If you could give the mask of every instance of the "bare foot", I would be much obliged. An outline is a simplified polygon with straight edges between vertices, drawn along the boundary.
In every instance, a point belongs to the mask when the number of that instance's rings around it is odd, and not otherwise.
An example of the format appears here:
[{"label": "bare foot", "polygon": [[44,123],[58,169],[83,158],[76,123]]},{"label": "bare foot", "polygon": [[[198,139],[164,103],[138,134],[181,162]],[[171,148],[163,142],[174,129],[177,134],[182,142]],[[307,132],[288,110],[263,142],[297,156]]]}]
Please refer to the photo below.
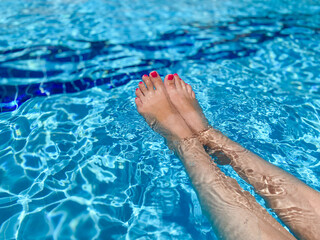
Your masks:
[{"label": "bare foot", "polygon": [[164,84],[171,101],[188,125],[195,134],[206,129],[209,127],[207,119],[206,119],[200,106],[190,85],[185,83],[177,74],[170,74],[165,77]]},{"label": "bare foot", "polygon": [[152,129],[156,131],[169,140],[178,140],[192,136],[192,132],[181,116],[172,104],[167,93],[164,85],[159,75],[155,70],[148,75],[144,75],[142,78],[144,81],[139,83],[139,88],[136,89],[136,94],[137,98],[135,100],[137,107],[138,112],[143,116]]}]

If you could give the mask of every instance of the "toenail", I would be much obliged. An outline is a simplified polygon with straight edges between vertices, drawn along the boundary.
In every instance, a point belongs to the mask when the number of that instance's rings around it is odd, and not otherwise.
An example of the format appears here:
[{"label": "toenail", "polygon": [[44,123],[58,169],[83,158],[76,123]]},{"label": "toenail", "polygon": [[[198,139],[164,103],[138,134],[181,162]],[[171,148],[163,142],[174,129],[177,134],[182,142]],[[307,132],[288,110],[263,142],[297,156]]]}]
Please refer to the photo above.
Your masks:
[{"label": "toenail", "polygon": [[182,80],[181,77],[180,80]]},{"label": "toenail", "polygon": [[140,84],[144,83],[140,81],[139,84]]},{"label": "toenail", "polygon": [[152,71],[154,72],[151,72],[151,76],[154,77],[154,78],[158,76],[157,72],[156,71]]},{"label": "toenail", "polygon": [[154,72],[151,72],[151,76],[154,77],[154,78],[158,76],[157,72],[156,71],[152,71]]},{"label": "toenail", "polygon": [[173,75],[178,76],[178,74],[176,73]]},{"label": "toenail", "polygon": [[171,74],[168,75],[168,80],[173,80],[174,76]]},{"label": "toenail", "polygon": [[143,77],[148,77],[148,75],[144,74]]},{"label": "toenail", "polygon": [[136,88],[136,91],[140,90],[138,89],[140,88]]}]

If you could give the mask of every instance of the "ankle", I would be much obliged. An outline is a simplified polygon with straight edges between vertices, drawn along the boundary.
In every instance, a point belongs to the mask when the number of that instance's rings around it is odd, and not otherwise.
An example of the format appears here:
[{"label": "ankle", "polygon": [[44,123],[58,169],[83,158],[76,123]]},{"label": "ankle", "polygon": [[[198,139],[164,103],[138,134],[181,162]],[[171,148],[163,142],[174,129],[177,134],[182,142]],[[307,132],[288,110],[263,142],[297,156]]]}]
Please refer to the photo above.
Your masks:
[{"label": "ankle", "polygon": [[173,114],[166,119],[167,125],[171,129],[168,129],[173,137],[178,141],[183,139],[188,138],[193,136],[193,132],[192,131],[183,119],[179,114]]},{"label": "ankle", "polygon": [[195,134],[200,142],[202,143],[200,144],[206,145],[214,143],[217,143],[223,134],[219,131],[213,128],[213,127],[208,125],[208,127],[200,131],[196,131],[198,132]]}]

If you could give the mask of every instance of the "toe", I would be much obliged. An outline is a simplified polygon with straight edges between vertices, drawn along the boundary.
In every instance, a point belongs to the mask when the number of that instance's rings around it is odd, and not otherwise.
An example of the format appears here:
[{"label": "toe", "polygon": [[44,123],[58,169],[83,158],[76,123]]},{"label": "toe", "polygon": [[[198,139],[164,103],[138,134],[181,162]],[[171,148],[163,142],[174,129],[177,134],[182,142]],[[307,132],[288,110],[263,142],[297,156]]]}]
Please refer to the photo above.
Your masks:
[{"label": "toe", "polygon": [[156,90],[159,89],[163,89],[164,87],[163,81],[162,80],[160,76],[156,71],[152,71],[149,76],[150,76],[150,80],[151,80]]},{"label": "toe", "polygon": [[136,95],[139,99],[140,97],[141,102],[144,97],[143,93],[141,91],[138,87],[135,92]]},{"label": "toe", "polygon": [[188,86],[187,88],[188,85],[184,80],[180,78],[180,77],[179,75],[180,84],[181,82],[181,86],[187,93],[188,91]]},{"label": "toe", "polygon": [[165,78],[164,82],[166,87],[175,88],[176,88],[174,75],[172,74],[168,74]]},{"label": "toe", "polygon": [[153,92],[154,90],[154,86],[149,76],[147,75],[143,75],[143,76],[142,78],[146,86],[147,90],[148,91]]},{"label": "toe", "polygon": [[[140,82],[139,83],[139,88],[144,96],[145,94],[146,96],[147,90],[147,89],[144,83],[142,81]],[[145,76],[147,76],[146,74]]]},{"label": "toe", "polygon": [[193,92],[192,88],[189,84],[185,83],[186,89],[190,97],[192,97],[192,92]]},{"label": "toe", "polygon": [[175,83],[177,89],[181,89],[185,86],[183,86],[179,76],[176,72],[174,75],[174,79]]},{"label": "toe", "polygon": [[178,76],[180,81],[182,85],[186,85],[185,81],[184,80],[179,77],[181,76]]},{"label": "toe", "polygon": [[136,97],[135,100],[135,102],[138,108],[142,107],[142,102],[140,98],[138,97]]}]

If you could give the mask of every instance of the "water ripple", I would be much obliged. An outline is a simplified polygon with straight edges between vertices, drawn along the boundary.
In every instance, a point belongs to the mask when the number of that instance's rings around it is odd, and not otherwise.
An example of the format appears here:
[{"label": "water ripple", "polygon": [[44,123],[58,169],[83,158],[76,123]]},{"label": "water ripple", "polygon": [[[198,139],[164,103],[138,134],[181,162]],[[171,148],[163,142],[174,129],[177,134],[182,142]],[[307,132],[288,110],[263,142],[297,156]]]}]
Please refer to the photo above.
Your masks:
[{"label": "water ripple", "polygon": [[[268,3],[247,0],[240,2],[230,0],[221,2],[203,1],[201,5],[188,1],[147,1],[123,2],[98,0],[52,1],[35,0],[31,2],[0,1],[0,117],[0,239],[217,239],[209,223],[202,214],[198,200],[181,163],[167,147],[159,135],[151,131],[134,107],[134,90],[141,75],[155,68],[162,75],[177,71],[193,87],[209,121],[222,132],[272,163],[288,171],[315,189],[320,190],[320,146],[319,53],[320,5],[313,1],[272,1]],[[225,165],[222,170],[234,178],[277,218],[274,214],[243,180]]]},{"label": "water ripple", "polygon": [[[22,103],[35,96],[46,96],[54,94],[71,93],[85,90],[97,86],[106,84],[111,88],[123,85],[153,69],[165,69],[179,65],[181,61],[190,60],[198,60],[207,62],[255,56],[260,45],[266,42],[285,38],[295,34],[296,39],[298,34],[313,35],[319,30],[306,26],[301,27],[300,21],[292,22],[291,15],[283,15],[282,18],[269,16],[263,17],[240,18],[228,23],[223,22],[214,26],[200,26],[206,28],[214,30],[216,40],[212,41],[212,36],[205,38],[202,31],[197,27],[190,25],[187,30],[180,30],[172,31],[161,34],[154,40],[142,40],[135,42],[113,44],[109,40],[95,41],[72,40],[72,42],[80,42],[87,47],[79,49],[61,45],[41,45],[0,51],[0,73],[2,77],[2,85],[0,89],[2,106],[0,111],[11,111],[17,109]],[[158,57],[149,59],[144,56],[158,54]],[[168,58],[168,51],[176,54],[171,54],[173,57]],[[28,81],[28,86],[20,83]],[[12,84],[7,85],[8,81]]]}]

